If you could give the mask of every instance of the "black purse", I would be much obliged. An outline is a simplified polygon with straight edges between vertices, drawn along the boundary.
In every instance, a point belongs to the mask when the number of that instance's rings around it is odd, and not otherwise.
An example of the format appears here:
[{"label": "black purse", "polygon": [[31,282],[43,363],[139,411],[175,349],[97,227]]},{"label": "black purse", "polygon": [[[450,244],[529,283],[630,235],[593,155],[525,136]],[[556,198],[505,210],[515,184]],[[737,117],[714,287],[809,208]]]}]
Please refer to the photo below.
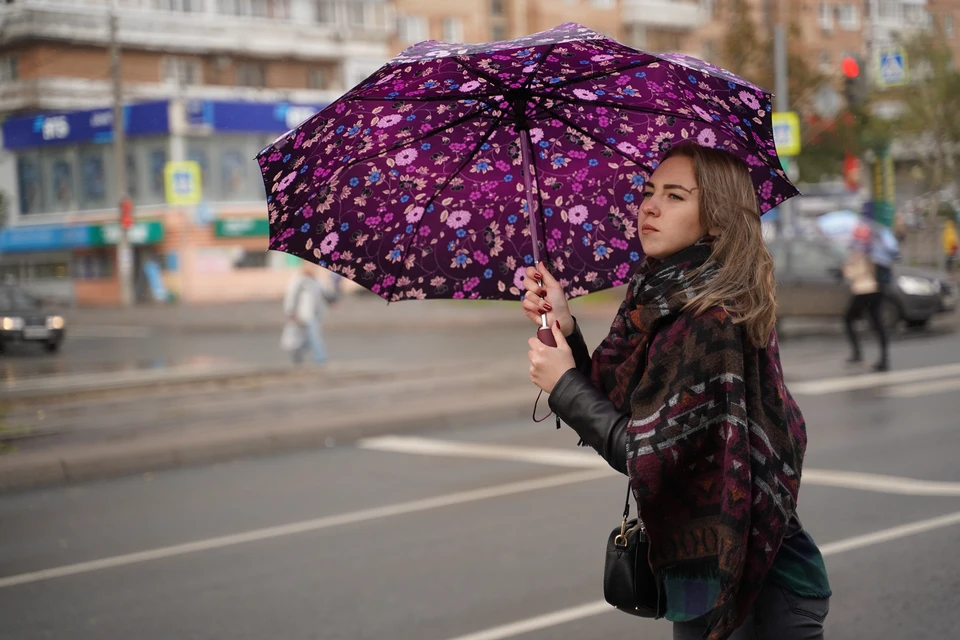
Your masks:
[{"label": "black purse", "polygon": [[639,518],[628,520],[630,508],[630,489],[628,485],[627,497],[621,525],[612,531],[607,541],[604,571],[604,596],[606,601],[617,609],[640,617],[653,618],[661,616],[659,587],[648,561],[649,542],[644,525]]}]

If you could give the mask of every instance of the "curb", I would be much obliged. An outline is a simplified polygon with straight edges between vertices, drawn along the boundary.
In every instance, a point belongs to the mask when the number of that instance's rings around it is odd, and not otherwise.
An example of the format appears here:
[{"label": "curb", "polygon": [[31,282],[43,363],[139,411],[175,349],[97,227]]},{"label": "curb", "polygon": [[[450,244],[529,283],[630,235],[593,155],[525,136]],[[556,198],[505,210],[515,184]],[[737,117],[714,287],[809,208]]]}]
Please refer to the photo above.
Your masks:
[{"label": "curb", "polygon": [[532,387],[499,392],[497,404],[493,404],[483,395],[476,394],[458,398],[447,398],[431,407],[402,407],[385,419],[382,411],[367,411],[320,424],[301,422],[255,428],[249,427],[202,434],[197,437],[156,437],[135,442],[105,443],[67,448],[60,451],[0,457],[0,492],[42,488],[190,466],[251,456],[320,448],[373,436],[467,427],[488,421],[514,419],[529,415],[534,397]]}]

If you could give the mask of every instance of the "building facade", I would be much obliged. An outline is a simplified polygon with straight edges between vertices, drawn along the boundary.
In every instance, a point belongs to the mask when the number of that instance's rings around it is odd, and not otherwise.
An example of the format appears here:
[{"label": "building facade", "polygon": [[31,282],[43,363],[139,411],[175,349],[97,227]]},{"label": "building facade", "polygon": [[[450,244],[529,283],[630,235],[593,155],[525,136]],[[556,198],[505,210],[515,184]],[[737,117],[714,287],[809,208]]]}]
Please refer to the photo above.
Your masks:
[{"label": "building facade", "polygon": [[[135,284],[138,300],[150,300],[162,289],[187,302],[279,296],[295,260],[266,252],[264,190],[254,157],[259,150],[364,79],[387,60],[395,22],[393,6],[381,0],[116,0],[127,147],[127,189],[135,207],[135,223],[129,234],[134,247]],[[6,227],[0,234],[0,277],[16,279],[40,294],[84,304],[116,304],[120,299],[116,252],[119,192],[113,167],[113,122],[108,24],[112,0],[17,0],[0,5],[0,114],[5,114],[0,155],[0,189],[5,193]],[[178,161],[194,161],[200,166],[200,205],[186,207],[168,205],[164,167]]]}]

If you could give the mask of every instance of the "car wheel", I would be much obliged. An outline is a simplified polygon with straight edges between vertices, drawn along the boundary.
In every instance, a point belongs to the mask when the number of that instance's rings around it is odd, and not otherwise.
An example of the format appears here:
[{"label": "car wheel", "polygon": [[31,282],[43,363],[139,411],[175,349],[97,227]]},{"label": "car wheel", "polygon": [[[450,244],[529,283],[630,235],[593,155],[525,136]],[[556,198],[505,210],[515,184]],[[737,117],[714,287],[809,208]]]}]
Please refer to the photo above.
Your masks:
[{"label": "car wheel", "polygon": [[898,304],[893,300],[889,298],[884,298],[881,303],[880,312],[881,320],[885,329],[889,331],[895,330],[902,319],[902,312]]},{"label": "car wheel", "polygon": [[44,344],[44,349],[49,353],[55,353],[59,350],[61,342],[57,341],[58,342],[48,342]]},{"label": "car wheel", "polygon": [[906,324],[909,328],[914,329],[922,329],[928,326],[931,318],[922,318],[924,319],[912,320],[908,320]]}]

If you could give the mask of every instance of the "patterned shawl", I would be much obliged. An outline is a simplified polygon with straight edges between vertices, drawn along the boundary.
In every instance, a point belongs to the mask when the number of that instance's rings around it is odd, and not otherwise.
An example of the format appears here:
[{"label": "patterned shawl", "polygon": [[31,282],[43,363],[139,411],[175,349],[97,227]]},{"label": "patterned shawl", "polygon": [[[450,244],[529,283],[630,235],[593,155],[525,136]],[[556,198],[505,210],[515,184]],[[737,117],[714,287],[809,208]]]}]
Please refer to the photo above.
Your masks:
[{"label": "patterned shawl", "polygon": [[708,640],[724,640],[740,625],[751,608],[784,537],[787,521],[795,508],[806,441],[805,425],[800,411],[784,385],[775,331],[765,349],[753,346],[742,327],[724,310],[716,306],[699,315],[681,309],[696,285],[710,279],[717,269],[709,260],[710,242],[704,240],[663,261],[649,259],[638,268],[609,334],[593,354],[592,381],[623,411],[629,410],[627,465],[630,481],[649,535],[651,567],[663,579],[710,586],[702,592],[711,594],[689,614],[709,614]]}]

